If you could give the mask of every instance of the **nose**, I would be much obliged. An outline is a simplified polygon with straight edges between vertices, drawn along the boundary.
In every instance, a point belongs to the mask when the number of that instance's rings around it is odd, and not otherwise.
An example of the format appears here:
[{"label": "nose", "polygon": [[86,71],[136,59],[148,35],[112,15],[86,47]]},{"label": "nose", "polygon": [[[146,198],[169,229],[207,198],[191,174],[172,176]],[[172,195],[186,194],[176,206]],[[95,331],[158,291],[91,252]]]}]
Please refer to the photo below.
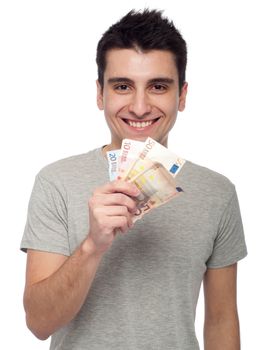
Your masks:
[{"label": "nose", "polygon": [[129,111],[130,113],[135,115],[135,117],[141,119],[145,117],[150,113],[152,108],[148,97],[145,92],[141,91],[136,91],[135,94],[132,95],[132,99],[130,102],[129,107]]}]

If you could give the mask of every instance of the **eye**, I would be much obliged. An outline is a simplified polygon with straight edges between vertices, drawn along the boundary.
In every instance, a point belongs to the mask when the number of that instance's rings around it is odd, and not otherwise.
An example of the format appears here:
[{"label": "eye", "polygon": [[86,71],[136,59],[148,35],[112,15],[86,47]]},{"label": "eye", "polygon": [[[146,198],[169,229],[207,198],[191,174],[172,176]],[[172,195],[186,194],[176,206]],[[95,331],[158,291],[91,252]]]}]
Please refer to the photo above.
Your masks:
[{"label": "eye", "polygon": [[162,84],[155,84],[152,86],[152,90],[157,93],[165,92],[167,90],[167,86]]},{"label": "eye", "polygon": [[121,85],[116,85],[114,88],[115,90],[120,91],[127,91],[129,89],[128,85],[124,84],[119,84]]}]

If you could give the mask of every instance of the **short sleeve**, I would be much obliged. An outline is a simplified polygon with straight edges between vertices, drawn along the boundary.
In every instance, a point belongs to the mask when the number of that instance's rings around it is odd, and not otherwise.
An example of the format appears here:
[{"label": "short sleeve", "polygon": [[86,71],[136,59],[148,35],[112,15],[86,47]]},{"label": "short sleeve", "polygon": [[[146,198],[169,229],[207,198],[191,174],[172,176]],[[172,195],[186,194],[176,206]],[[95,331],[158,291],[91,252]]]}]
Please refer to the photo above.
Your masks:
[{"label": "short sleeve", "polygon": [[54,184],[43,177],[39,174],[36,176],[35,181],[29,202],[27,215],[27,219],[21,244],[20,249],[25,252],[29,249],[32,249],[62,254],[68,256],[70,255],[68,236],[67,213],[66,199],[64,195],[57,185]]},{"label": "short sleeve", "polygon": [[219,223],[216,237],[214,241],[213,251],[206,264],[208,268],[219,268],[227,266],[237,262],[243,258],[247,255],[247,250],[244,233],[239,204],[237,195],[235,187],[233,193],[229,201],[224,210]]}]

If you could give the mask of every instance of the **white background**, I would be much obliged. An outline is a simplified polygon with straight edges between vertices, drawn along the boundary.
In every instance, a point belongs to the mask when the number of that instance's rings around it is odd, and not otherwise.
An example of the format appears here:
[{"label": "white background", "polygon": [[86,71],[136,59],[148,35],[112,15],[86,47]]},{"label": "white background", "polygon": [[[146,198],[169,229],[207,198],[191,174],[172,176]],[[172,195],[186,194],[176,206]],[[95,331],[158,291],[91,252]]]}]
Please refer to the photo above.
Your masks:
[{"label": "white background", "polygon": [[[224,174],[236,185],[243,219],[249,254],[238,266],[238,305],[241,324],[242,350],[256,349],[260,343],[260,277],[259,265],[260,237],[260,111],[260,23],[258,1],[210,1],[206,0],[168,1],[91,1],[16,1],[0,1],[0,86],[1,216],[1,314],[1,344],[7,344],[4,349],[48,349],[49,340],[42,342],[38,340],[26,329],[22,301],[26,255],[18,250],[25,223],[28,203],[35,175],[46,164],[71,155],[82,153],[109,142],[109,134],[102,113],[96,107],[96,73],[95,54],[97,42],[108,27],[132,8],[141,9],[146,6],[163,9],[181,31],[188,45],[188,59],[187,80],[190,84],[186,110],[180,114],[169,140],[169,147],[179,155]],[[203,298],[201,292],[197,312],[196,327],[199,341],[202,347]]]}]

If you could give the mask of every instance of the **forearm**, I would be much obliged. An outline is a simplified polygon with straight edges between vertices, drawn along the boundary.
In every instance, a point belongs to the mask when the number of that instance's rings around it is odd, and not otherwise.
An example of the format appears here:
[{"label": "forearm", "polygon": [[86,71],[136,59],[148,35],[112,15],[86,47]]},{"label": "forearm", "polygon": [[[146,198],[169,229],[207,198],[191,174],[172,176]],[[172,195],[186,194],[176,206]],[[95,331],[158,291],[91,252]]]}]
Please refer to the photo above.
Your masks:
[{"label": "forearm", "polygon": [[80,309],[87,295],[92,283],[101,259],[102,255],[96,253],[87,239],[75,252],[72,256],[68,258],[62,266],[54,273],[49,277],[39,282],[27,287],[24,297],[24,305],[26,313],[27,324],[30,330],[40,339],[46,339],[59,328],[70,322]]},{"label": "forearm", "polygon": [[232,318],[221,318],[218,320],[205,320],[204,329],[204,350],[240,350],[240,338],[239,323],[237,314]]}]

